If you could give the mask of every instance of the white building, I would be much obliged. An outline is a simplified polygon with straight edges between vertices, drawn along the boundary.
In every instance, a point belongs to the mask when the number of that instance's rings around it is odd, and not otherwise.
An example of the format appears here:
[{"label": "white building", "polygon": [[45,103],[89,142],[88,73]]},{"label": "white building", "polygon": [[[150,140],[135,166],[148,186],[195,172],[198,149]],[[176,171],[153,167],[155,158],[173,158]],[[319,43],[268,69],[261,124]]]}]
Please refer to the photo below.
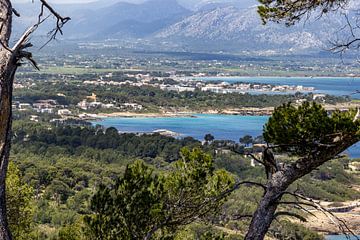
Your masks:
[{"label": "white building", "polygon": [[102,107],[103,103],[99,102],[93,102],[89,103],[88,107],[89,105],[89,108],[98,108]]},{"label": "white building", "polygon": [[30,121],[38,122],[39,120],[39,116],[35,115],[31,115],[30,117]]},{"label": "white building", "polygon": [[317,100],[318,99],[324,101],[324,98],[327,96],[324,94],[314,94],[313,96],[313,100]]},{"label": "white building", "polygon": [[41,113],[53,114],[54,113],[54,109],[52,108],[47,108],[43,109],[37,111]]},{"label": "white building", "polygon": [[71,115],[72,113],[70,110],[66,109],[60,109],[62,110],[58,110],[58,115]]},{"label": "white building", "polygon": [[28,103],[20,103],[18,106],[20,110],[24,110],[31,109],[31,105]]},{"label": "white building", "polygon": [[102,104],[102,107],[106,109],[110,109],[115,107],[115,105],[113,104]]},{"label": "white building", "polygon": [[130,108],[134,110],[142,110],[143,108],[143,106],[139,104],[135,103],[125,103],[121,105],[121,108]]},{"label": "white building", "polygon": [[78,107],[84,110],[87,110],[89,106],[89,103],[85,100],[82,101],[77,104]]}]

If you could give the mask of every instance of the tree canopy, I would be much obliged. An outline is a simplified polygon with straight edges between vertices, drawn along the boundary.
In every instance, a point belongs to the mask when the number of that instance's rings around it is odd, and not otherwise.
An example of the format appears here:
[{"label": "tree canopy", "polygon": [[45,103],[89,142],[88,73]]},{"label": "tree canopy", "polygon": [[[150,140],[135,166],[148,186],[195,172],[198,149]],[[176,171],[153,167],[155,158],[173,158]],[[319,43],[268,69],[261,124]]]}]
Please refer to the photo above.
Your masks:
[{"label": "tree canopy", "polygon": [[154,173],[154,170],[141,161],[137,161],[127,167],[124,175],[112,187],[102,185],[91,201],[91,209],[93,213],[85,219],[89,237],[93,239],[147,239],[173,236],[180,227],[217,211],[222,204],[234,183],[233,178],[223,170],[215,170],[212,158],[198,149],[191,150],[183,149],[181,153],[181,159],[173,164],[170,171],[163,173]]},{"label": "tree canopy", "polygon": [[14,238],[21,240],[30,239],[30,235],[33,229],[33,217],[35,209],[33,204],[34,192],[33,188],[23,181],[20,171],[14,163],[10,163],[8,173],[6,180],[6,185],[7,195],[6,197],[8,206],[7,208],[7,212],[10,228]]},{"label": "tree canopy", "polygon": [[302,106],[296,107],[290,104],[284,105],[278,108],[270,118],[264,129],[264,137],[266,142],[278,145],[281,150],[301,156],[305,156],[312,152],[317,147],[330,147],[349,137],[359,138],[359,120],[354,120],[356,112],[354,109],[350,111],[342,112],[337,110],[330,114],[319,104],[306,102]]}]

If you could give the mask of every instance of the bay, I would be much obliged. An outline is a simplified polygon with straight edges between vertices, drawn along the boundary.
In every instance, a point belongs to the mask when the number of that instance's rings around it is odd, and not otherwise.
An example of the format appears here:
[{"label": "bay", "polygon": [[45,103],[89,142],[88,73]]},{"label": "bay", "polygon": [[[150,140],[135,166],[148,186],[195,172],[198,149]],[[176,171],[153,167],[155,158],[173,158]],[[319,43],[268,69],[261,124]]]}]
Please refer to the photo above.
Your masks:
[{"label": "bay", "polygon": [[[314,93],[323,93],[338,96],[350,96],[355,99],[360,99],[360,94],[352,94],[360,89],[360,78],[348,77],[288,77],[200,77],[195,79],[206,81],[222,81],[230,83],[240,82],[257,83],[269,84],[278,85],[300,85],[306,87],[316,87]],[[278,94],[277,92],[273,94]],[[269,93],[265,92],[261,92],[264,93]]]},{"label": "bay", "polygon": [[217,139],[238,141],[241,136],[248,135],[256,136],[261,135],[263,126],[266,122],[268,118],[267,116],[244,116],[226,115],[204,114],[197,114],[192,117],[179,117],[139,118],[128,118],[124,117],[106,118],[99,122],[92,122],[95,124],[100,124],[106,127],[114,127],[123,132],[146,133],[161,129],[166,129],[181,134],[182,137],[189,136],[196,138],[194,139],[202,140],[205,134],[210,133]]},{"label": "bay", "polygon": [[[205,134],[209,133],[219,140],[233,140],[238,142],[240,137],[247,135],[258,136],[262,134],[263,126],[268,121],[268,116],[249,116],[227,115],[203,114],[197,114],[192,117],[178,117],[168,118],[164,117],[156,118],[128,118],[122,117],[106,118],[100,121],[91,122],[95,125],[99,124],[105,127],[114,127],[121,132],[144,133],[149,133],[161,129],[166,129],[181,134],[181,137],[191,136],[192,137],[199,140],[203,140]],[[360,158],[360,145],[358,144],[348,150],[347,153],[353,158]]]}]

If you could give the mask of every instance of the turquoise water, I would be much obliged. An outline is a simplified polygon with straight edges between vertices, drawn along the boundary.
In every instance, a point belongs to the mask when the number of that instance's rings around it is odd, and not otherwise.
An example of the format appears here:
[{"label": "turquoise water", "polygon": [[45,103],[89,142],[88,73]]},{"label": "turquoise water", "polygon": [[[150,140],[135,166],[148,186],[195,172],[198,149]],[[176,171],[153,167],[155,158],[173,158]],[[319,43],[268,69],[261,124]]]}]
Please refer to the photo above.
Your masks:
[{"label": "turquoise water", "polygon": [[338,96],[349,96],[349,95],[353,98],[360,99],[360,94],[353,94],[356,90],[360,90],[360,78],[340,77],[323,77],[319,78],[301,77],[210,77],[205,78],[195,78],[207,81],[215,81],[219,80],[231,83],[238,82],[261,83],[271,84],[278,85],[301,85],[307,87],[316,87],[314,92],[319,93],[324,93],[333,95]]},{"label": "turquoise water", "polygon": [[205,134],[210,133],[217,139],[233,140],[238,141],[240,137],[248,134],[254,136],[261,135],[262,129],[265,122],[267,121],[268,117],[264,116],[242,116],[222,115],[201,114],[197,115],[193,115],[197,118],[189,117],[163,118],[125,118],[121,117],[111,118],[107,118],[100,122],[93,122],[96,124],[100,124],[106,127],[112,126],[123,132],[151,132],[158,129],[167,129],[179,133],[183,136],[190,136],[200,140],[203,140]]},{"label": "turquoise water", "polygon": [[[263,126],[268,120],[268,116],[247,116],[225,115],[197,114],[196,118],[190,117],[162,118],[125,118],[121,117],[111,118],[106,118],[101,121],[93,122],[93,124],[100,124],[106,127],[114,127],[123,132],[151,132],[158,129],[165,129],[173,131],[180,134],[184,137],[189,136],[202,140],[205,134],[210,133],[217,139],[221,139],[239,141],[239,138],[246,135],[258,136],[262,134]],[[349,149],[349,154],[354,158],[360,158],[360,144]]]},{"label": "turquoise water", "polygon": [[[349,240],[349,238],[348,238],[344,235],[328,235],[330,236],[326,236],[326,240]],[[355,240],[360,239],[360,235],[356,236],[359,238],[353,237],[355,236],[350,237],[350,240]]]}]

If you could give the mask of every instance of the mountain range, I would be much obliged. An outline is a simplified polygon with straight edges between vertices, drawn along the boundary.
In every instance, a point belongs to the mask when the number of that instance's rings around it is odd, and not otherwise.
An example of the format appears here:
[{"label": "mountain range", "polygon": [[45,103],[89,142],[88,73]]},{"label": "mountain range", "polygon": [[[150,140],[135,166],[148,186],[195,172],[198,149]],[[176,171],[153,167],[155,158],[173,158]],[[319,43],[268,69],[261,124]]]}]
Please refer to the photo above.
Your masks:
[{"label": "mountain range", "polygon": [[[166,45],[176,48],[194,51],[219,51],[260,52],[264,54],[280,54],[313,52],[325,47],[332,34],[342,26],[343,21],[339,16],[335,17],[331,16],[316,21],[312,21],[289,28],[281,25],[273,24],[262,25],[261,20],[257,14],[256,0],[243,0],[239,1],[229,0],[142,0],[130,1],[109,0],[87,4],[59,5],[55,6],[63,15],[71,16],[72,21],[68,23],[64,30],[66,39],[85,41],[98,41],[112,39],[121,42],[149,42],[160,47]],[[14,29],[20,34],[30,23],[36,21],[37,12],[39,5],[28,3],[26,4],[19,4],[15,6],[23,16],[16,20]],[[47,26],[39,35],[44,35],[51,25],[50,21]]]}]

